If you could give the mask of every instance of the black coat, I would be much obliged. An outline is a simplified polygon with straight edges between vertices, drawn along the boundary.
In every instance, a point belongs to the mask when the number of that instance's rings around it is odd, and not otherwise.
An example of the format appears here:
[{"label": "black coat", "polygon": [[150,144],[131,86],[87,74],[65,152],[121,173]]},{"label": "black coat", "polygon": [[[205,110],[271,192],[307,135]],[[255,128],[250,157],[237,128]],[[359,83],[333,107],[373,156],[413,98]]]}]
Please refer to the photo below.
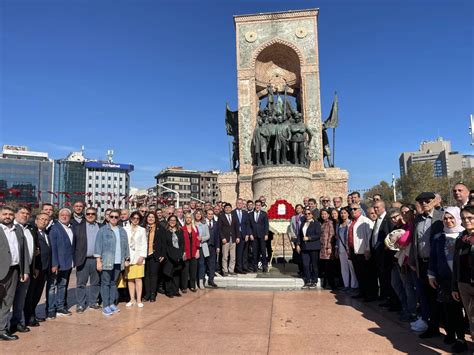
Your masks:
[{"label": "black coat", "polygon": [[[220,238],[218,225],[216,221],[213,221],[213,225],[211,229],[209,226],[210,239],[209,237],[208,243],[207,241],[209,247],[213,247],[217,249],[217,248],[221,248],[221,242]],[[208,224],[208,220],[206,219],[205,223]]]},{"label": "black coat", "polygon": [[[74,261],[76,267],[80,267],[85,263],[87,255],[88,244],[87,235],[87,223],[85,219],[79,224],[72,225],[73,235]],[[101,224],[97,223],[99,228],[101,227]]]},{"label": "black coat", "polygon": [[[297,239],[296,244],[299,245],[302,251],[312,251],[321,249],[321,244],[320,240],[321,234],[321,226],[320,222],[315,220],[311,221],[306,231],[306,235],[303,235],[303,228],[307,220],[303,219],[302,218],[300,230]],[[302,239],[306,236],[310,238],[307,242]]]},{"label": "black coat", "polygon": [[240,238],[240,234],[238,224],[238,219],[232,216],[231,223],[230,225],[229,223],[226,214],[221,214],[218,219],[218,223],[217,221],[221,242],[224,238],[228,243],[232,238],[232,242],[236,243],[236,238]]},{"label": "black coat", "polygon": [[43,237],[36,227],[32,227],[32,233],[33,237],[37,240],[39,249],[41,254],[36,258],[35,265],[35,269],[44,271],[48,270],[51,266],[51,260],[52,256],[50,247],[46,240],[48,237],[45,231],[43,231],[44,236]]},{"label": "black coat", "polygon": [[163,273],[170,278],[173,275],[174,271],[180,269],[182,265],[184,250],[184,237],[183,232],[180,228],[175,232],[178,238],[178,243],[179,247],[178,249],[173,246],[172,237],[172,232],[166,229],[159,229],[159,235],[158,240],[162,240],[163,246],[159,249],[161,254],[158,256],[166,258],[164,259]]}]

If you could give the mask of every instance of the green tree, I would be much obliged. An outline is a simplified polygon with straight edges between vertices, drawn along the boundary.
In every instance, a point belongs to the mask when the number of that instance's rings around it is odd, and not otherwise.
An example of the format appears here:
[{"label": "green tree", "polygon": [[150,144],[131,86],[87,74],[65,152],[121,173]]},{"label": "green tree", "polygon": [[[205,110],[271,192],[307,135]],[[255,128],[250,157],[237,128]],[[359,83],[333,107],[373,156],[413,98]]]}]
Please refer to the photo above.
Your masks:
[{"label": "green tree", "polygon": [[375,185],[368,190],[368,191],[364,193],[364,200],[367,201],[371,201],[372,197],[376,194],[380,194],[381,195],[383,200],[387,202],[389,202],[393,201],[393,190],[390,184],[386,181],[382,180],[379,184]]},{"label": "green tree", "polygon": [[428,162],[423,163],[416,163],[411,165],[406,175],[398,180],[397,185],[398,190],[401,192],[403,201],[408,202],[414,202],[417,195],[424,191],[428,191],[440,194],[443,200],[444,201],[448,201],[450,192],[450,183],[448,178],[444,177],[435,177],[432,163]]}]

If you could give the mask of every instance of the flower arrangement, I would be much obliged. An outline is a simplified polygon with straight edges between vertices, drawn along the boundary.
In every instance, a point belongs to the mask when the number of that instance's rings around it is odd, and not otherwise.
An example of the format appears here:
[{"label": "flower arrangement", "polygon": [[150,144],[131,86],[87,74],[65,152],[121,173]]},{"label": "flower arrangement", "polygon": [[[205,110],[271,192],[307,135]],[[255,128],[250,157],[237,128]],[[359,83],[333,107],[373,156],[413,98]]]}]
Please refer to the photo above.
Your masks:
[{"label": "flower arrangement", "polygon": [[268,215],[269,220],[290,220],[293,215],[294,217],[295,211],[295,210],[293,206],[287,201],[283,199],[279,199],[274,202],[271,206],[267,213]]}]

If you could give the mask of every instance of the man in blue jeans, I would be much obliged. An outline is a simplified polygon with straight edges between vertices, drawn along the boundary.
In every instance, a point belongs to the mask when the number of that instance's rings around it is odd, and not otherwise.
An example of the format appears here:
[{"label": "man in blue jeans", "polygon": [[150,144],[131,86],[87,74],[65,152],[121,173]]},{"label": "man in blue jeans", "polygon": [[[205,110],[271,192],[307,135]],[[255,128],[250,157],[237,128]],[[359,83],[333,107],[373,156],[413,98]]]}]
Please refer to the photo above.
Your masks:
[{"label": "man in blue jeans", "polygon": [[47,319],[53,319],[57,316],[70,316],[71,314],[66,307],[66,291],[73,264],[74,257],[73,238],[73,232],[69,223],[71,218],[71,211],[66,208],[59,210],[58,223],[53,224],[49,233],[49,239],[52,257],[51,272],[48,278],[47,287]]}]

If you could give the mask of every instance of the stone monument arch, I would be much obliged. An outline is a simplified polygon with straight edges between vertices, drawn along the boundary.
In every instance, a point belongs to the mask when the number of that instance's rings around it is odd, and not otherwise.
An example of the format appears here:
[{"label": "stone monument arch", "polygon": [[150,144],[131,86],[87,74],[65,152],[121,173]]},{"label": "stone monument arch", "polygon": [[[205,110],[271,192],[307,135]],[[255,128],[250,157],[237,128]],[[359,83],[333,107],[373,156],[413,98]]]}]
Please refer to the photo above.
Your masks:
[{"label": "stone monument arch", "polygon": [[336,168],[325,168],[323,161],[317,23],[318,9],[310,9],[281,12],[234,16],[236,34],[237,60],[237,80],[238,110],[233,112],[237,118],[234,140],[234,156],[238,156],[238,168],[235,172],[222,174],[219,179],[222,200],[233,202],[237,196],[247,199],[254,199],[264,194],[270,203],[281,197],[293,203],[300,203],[304,196],[341,195],[346,194],[348,175],[346,171]]}]

